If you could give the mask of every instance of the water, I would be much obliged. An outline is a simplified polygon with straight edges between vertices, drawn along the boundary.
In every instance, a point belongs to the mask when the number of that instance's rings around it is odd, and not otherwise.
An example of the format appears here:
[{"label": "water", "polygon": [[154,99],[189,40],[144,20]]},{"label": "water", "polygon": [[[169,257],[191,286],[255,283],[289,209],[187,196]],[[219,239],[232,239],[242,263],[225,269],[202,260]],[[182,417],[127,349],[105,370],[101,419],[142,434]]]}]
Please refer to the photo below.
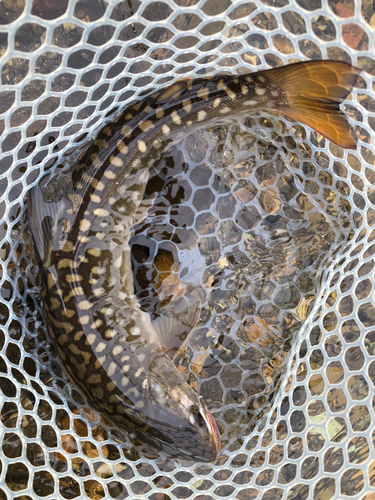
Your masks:
[{"label": "water", "polygon": [[321,290],[320,279],[324,270],[332,261],[335,255],[352,236],[349,204],[334,187],[333,178],[324,164],[324,154],[313,157],[301,131],[298,143],[290,136],[280,136],[279,131],[285,132],[286,125],[281,121],[275,126],[262,116],[223,126],[195,132],[163,157],[152,171],[146,188],[145,217],[135,227],[131,242],[137,294],[143,309],[156,317],[188,290],[197,289],[203,302],[199,323],[174,359],[178,367],[192,387],[200,392],[217,421],[225,443],[234,443],[253,430],[255,422],[267,413],[278,389],[292,343]]}]

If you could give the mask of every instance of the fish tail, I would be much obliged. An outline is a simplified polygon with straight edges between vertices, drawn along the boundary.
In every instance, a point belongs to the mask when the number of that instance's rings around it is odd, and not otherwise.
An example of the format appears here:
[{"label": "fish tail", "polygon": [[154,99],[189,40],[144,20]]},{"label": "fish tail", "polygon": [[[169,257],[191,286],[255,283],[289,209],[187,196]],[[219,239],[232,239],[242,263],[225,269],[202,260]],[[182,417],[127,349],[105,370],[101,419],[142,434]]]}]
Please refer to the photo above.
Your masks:
[{"label": "fish tail", "polygon": [[270,83],[282,89],[287,94],[288,104],[284,107],[278,103],[276,111],[280,112],[286,116],[296,120],[309,126],[339,146],[349,149],[356,149],[356,139],[344,114],[339,107],[340,103],[348,96],[356,83],[359,74],[361,70],[344,62],[329,60],[325,61],[314,61],[297,63],[269,70],[263,73]]}]

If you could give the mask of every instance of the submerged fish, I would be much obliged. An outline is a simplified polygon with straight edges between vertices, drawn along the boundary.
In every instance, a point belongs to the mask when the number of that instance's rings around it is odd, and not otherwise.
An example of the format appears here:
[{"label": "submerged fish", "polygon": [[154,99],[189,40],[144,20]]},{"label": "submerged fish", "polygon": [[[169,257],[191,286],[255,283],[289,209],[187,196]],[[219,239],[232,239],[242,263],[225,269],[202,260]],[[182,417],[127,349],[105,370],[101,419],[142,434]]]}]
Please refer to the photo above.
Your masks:
[{"label": "submerged fish", "polygon": [[43,282],[43,298],[49,333],[71,378],[86,395],[90,405],[102,413],[116,426],[134,435],[140,442],[163,452],[170,457],[206,461],[214,460],[221,448],[219,430],[203,401],[178,372],[169,354],[174,352],[194,326],[199,315],[199,305],[193,294],[168,314],[152,323],[149,315],[141,310],[134,294],[134,284],[128,244],[142,199],[150,168],[170,145],[195,127],[211,125],[246,114],[253,114],[259,111],[280,113],[306,124],[342,147],[355,149],[356,143],[345,116],[340,112],[339,104],[350,93],[360,71],[343,62],[315,61],[295,64],[267,71],[239,76],[218,76],[177,82],[168,88],[154,93],[126,110],[102,129],[95,140],[79,158],[78,164],[70,174],[57,176],[45,186],[33,188],[28,195],[30,225]]}]

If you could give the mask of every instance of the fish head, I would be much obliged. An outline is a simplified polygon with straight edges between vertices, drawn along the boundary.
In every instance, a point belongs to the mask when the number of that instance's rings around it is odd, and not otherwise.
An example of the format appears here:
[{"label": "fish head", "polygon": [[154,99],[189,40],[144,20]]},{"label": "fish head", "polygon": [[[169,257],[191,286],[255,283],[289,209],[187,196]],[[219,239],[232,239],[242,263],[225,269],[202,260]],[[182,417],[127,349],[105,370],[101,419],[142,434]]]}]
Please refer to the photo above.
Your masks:
[{"label": "fish head", "polygon": [[154,445],[171,458],[204,462],[211,462],[216,458],[221,449],[221,443],[220,434],[216,422],[208,410],[204,401],[185,381],[172,364],[174,369],[168,379],[161,380],[162,370],[158,372],[157,376],[150,379],[148,393],[152,395],[152,418],[148,420],[147,436],[152,440]]},{"label": "fish head", "polygon": [[190,407],[188,413],[189,422],[194,428],[196,433],[198,434],[200,443],[206,450],[206,455],[213,458],[209,458],[210,461],[216,458],[221,450],[221,437],[216,423],[210,412],[208,410],[202,398],[199,398],[199,407],[193,406]]},{"label": "fish head", "polygon": [[193,436],[194,445],[188,448],[189,454],[194,449],[194,459],[204,461],[211,461],[216,458],[221,449],[221,440],[219,431],[216,422],[208,410],[204,400],[195,393],[187,383],[172,390],[169,397],[174,403],[169,406],[179,414],[178,420],[173,414],[171,414],[172,421],[176,423],[179,421],[179,425],[181,430],[181,436]]}]

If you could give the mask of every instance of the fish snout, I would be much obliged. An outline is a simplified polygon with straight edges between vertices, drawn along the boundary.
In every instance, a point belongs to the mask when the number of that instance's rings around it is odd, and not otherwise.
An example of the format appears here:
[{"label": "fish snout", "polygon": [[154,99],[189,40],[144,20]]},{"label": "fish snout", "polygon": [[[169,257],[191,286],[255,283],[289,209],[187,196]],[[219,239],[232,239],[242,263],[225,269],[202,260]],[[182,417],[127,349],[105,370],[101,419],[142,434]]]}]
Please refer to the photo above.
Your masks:
[{"label": "fish snout", "polygon": [[215,459],[221,450],[222,445],[221,442],[221,436],[214,418],[213,418],[211,414],[208,410],[202,398],[199,398],[203,416],[205,421],[208,432],[209,433],[210,441],[213,445],[214,451],[214,455],[212,459],[213,460]]}]

